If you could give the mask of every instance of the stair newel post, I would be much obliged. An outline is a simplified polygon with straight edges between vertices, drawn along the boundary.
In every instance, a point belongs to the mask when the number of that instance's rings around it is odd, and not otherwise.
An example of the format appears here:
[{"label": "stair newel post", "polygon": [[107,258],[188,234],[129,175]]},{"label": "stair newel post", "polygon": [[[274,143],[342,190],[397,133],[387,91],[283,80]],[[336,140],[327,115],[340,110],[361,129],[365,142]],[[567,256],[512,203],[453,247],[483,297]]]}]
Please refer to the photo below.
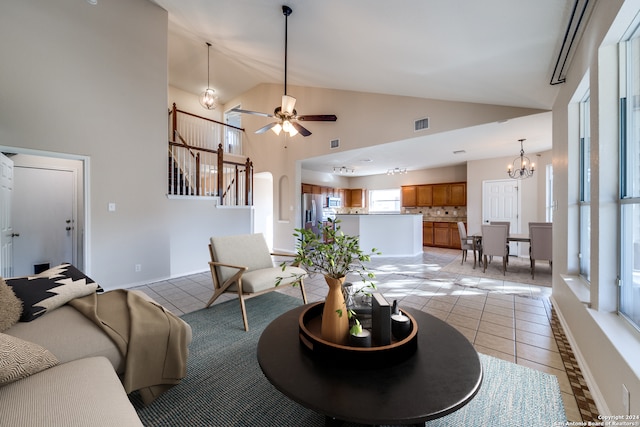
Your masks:
[{"label": "stair newel post", "polygon": [[176,103],[173,103],[172,118],[172,122],[171,141],[175,143],[175,133],[177,129],[177,110]]},{"label": "stair newel post", "polygon": [[224,168],[223,164],[224,156],[223,146],[221,142],[218,146],[217,155],[217,195],[220,199],[219,204],[224,204],[222,199],[223,195],[222,190],[223,192],[223,174]]},{"label": "stair newel post", "polygon": [[253,174],[252,163],[248,157],[245,164],[245,205],[253,205]]},{"label": "stair newel post", "polygon": [[239,177],[239,169],[237,165],[236,165],[234,169],[235,176],[234,177],[234,184],[235,182],[234,189],[234,195],[235,205],[238,205],[239,191],[240,184]]}]

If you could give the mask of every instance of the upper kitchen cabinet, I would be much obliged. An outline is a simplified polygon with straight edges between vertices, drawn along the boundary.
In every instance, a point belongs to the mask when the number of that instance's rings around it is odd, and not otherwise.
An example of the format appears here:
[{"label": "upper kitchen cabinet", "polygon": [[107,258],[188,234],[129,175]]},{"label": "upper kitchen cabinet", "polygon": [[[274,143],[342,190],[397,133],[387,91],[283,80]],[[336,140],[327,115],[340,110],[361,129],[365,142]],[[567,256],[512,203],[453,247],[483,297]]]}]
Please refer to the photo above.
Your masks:
[{"label": "upper kitchen cabinet", "polygon": [[422,185],[417,186],[416,190],[417,206],[432,206],[433,202],[433,185]]},{"label": "upper kitchen cabinet", "polygon": [[450,184],[450,205],[455,206],[466,206],[466,183],[454,183]]},{"label": "upper kitchen cabinet", "polygon": [[362,189],[351,189],[345,191],[351,195],[346,199],[350,201],[350,204],[345,206],[360,208],[364,208],[366,203],[365,200],[366,190]]},{"label": "upper kitchen cabinet", "polygon": [[432,206],[433,185],[413,185],[411,186],[401,186],[402,194],[402,207],[419,207]]},{"label": "upper kitchen cabinet", "polygon": [[432,206],[466,206],[466,183],[462,182],[463,183],[454,183],[433,185],[433,193]]},{"label": "upper kitchen cabinet", "polygon": [[416,186],[402,186],[401,189],[402,207],[414,207],[419,206],[417,203],[417,190]]}]

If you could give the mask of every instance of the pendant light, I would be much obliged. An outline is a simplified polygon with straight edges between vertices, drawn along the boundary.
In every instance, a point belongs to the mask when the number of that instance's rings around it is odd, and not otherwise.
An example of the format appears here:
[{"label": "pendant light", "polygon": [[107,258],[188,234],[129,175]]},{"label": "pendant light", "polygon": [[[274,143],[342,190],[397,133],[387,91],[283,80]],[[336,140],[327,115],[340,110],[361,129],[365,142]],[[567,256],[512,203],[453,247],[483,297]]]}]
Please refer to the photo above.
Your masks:
[{"label": "pendant light", "polygon": [[533,176],[535,170],[535,166],[524,154],[523,143],[526,139],[520,139],[519,141],[521,145],[520,155],[514,159],[512,164],[508,166],[508,174],[510,178],[517,179],[521,179],[528,178]]},{"label": "pendant light", "polygon": [[201,94],[199,99],[200,103],[205,109],[212,110],[216,108],[218,98],[215,94],[215,90],[210,87],[209,77],[210,71],[210,63],[209,54],[211,43],[207,42],[207,77],[207,89]]}]

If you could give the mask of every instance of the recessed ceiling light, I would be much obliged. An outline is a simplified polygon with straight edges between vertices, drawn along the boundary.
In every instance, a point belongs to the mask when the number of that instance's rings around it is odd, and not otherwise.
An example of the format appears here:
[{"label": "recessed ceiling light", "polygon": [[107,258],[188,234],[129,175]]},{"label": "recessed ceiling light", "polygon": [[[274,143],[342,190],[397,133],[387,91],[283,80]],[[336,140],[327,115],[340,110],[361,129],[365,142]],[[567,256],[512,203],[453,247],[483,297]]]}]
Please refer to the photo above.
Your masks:
[{"label": "recessed ceiling light", "polygon": [[88,4],[93,5],[97,5],[98,1],[99,0],[86,0]]}]

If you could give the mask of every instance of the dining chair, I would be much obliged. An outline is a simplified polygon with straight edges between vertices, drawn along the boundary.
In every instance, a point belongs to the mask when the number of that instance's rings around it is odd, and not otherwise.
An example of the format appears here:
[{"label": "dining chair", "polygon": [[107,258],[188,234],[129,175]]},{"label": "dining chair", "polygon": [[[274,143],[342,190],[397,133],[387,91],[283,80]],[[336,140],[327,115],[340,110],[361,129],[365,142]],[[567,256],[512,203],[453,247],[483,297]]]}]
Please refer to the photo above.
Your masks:
[{"label": "dining chair", "polygon": [[506,275],[506,269],[508,253],[507,246],[507,240],[508,232],[507,226],[503,225],[490,225],[485,224],[481,226],[482,230],[483,262],[483,272],[486,272],[487,262],[487,257],[499,256],[502,257],[503,271],[503,275]]},{"label": "dining chair", "polygon": [[[491,220],[490,225],[502,225],[507,227],[507,236],[511,235],[510,230],[510,224],[512,224],[508,221],[492,221]],[[508,263],[508,257],[510,253],[510,249],[508,241],[506,244],[507,254],[507,265]]]},{"label": "dining chair", "polygon": [[475,268],[476,264],[476,256],[475,247],[473,243],[473,237],[467,235],[466,229],[463,221],[457,222],[459,232],[461,249],[462,249],[462,256],[461,265],[466,261],[468,250],[472,250],[474,258],[474,263],[473,267]]},{"label": "dining chair", "polygon": [[[546,226],[550,227],[552,226],[552,222],[529,222],[528,225],[529,237],[531,234],[531,227],[534,226]],[[531,246],[529,246],[529,254],[531,254]]]},{"label": "dining chair", "polygon": [[536,260],[547,260],[552,268],[552,227],[545,225],[530,225],[530,259],[532,279],[535,279],[535,264]]}]

